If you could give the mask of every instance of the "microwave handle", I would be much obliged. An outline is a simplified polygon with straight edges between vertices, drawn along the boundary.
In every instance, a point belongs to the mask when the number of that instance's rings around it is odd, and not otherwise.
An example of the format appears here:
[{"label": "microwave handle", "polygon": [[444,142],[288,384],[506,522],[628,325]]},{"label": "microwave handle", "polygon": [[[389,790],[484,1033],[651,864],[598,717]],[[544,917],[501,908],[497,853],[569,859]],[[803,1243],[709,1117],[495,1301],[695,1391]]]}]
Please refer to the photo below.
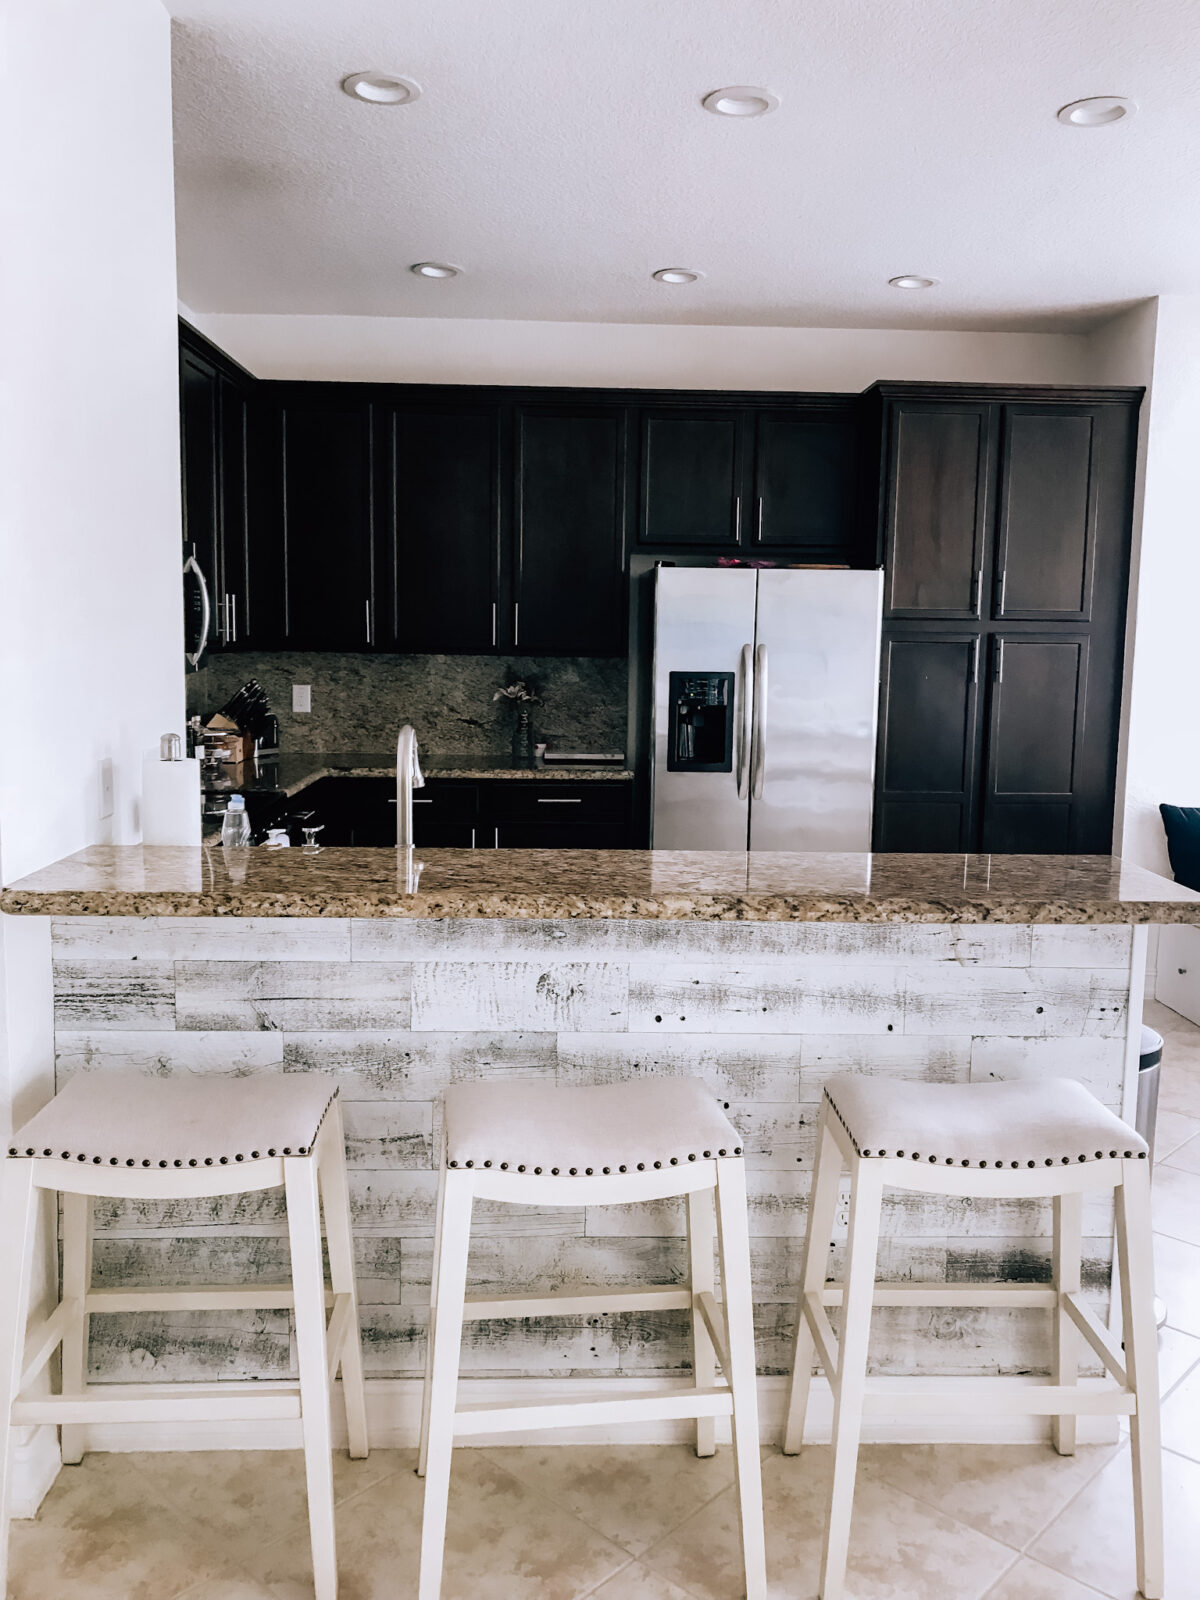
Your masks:
[{"label": "microwave handle", "polygon": [[189,570],[195,573],[200,585],[202,608],[202,622],[196,652],[185,651],[186,661],[194,668],[198,668],[206,647],[211,619],[211,605],[206,577],[193,554],[189,554],[184,563],[183,570],[185,577]]}]

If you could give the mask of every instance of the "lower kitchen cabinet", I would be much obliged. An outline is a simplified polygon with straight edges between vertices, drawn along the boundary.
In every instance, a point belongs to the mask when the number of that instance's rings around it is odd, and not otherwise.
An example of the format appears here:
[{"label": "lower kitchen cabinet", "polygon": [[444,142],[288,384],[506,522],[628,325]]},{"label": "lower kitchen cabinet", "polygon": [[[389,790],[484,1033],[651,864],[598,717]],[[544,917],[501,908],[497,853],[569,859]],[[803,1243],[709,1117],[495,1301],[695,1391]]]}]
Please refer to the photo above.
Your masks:
[{"label": "lower kitchen cabinet", "polygon": [[[414,837],[417,848],[496,848],[587,849],[626,848],[631,843],[632,784],[626,782],[513,779],[484,782],[434,778],[414,794]],[[290,818],[311,811],[311,822],[322,825],[319,843],[327,846],[394,847],[396,836],[396,793],[393,779],[330,776],[319,780],[292,797],[283,809]]]}]

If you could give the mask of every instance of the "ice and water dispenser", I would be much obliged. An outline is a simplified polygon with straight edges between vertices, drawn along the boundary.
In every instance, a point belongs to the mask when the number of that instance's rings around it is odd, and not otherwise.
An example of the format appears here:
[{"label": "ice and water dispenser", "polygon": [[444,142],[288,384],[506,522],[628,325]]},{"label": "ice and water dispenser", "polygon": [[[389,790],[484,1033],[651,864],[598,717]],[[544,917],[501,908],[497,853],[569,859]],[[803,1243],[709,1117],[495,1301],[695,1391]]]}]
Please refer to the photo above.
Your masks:
[{"label": "ice and water dispenser", "polygon": [[669,673],[669,714],[668,771],[707,773],[732,772],[733,752],[734,687],[735,675],[731,672],[673,672]]}]

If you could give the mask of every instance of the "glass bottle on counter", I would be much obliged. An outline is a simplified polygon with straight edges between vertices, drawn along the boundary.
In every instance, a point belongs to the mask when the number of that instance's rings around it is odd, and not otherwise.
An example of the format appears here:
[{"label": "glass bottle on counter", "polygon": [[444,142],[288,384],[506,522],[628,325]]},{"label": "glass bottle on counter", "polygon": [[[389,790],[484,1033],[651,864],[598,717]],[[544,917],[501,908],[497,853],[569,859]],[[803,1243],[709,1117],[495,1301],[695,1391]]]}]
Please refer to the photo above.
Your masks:
[{"label": "glass bottle on counter", "polygon": [[222,844],[225,849],[248,848],[251,843],[251,831],[249,818],[245,806],[245,797],[239,794],[230,796],[222,825]]}]

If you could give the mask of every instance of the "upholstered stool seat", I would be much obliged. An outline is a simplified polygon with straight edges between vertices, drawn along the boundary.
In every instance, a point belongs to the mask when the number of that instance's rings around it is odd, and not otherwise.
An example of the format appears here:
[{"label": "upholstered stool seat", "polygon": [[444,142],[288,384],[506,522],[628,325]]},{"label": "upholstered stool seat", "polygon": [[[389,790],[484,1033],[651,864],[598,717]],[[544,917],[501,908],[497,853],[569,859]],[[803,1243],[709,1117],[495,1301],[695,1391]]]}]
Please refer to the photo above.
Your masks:
[{"label": "upholstered stool seat", "polygon": [[[463,1083],[446,1092],[443,1119],[445,1147],[437,1214],[430,1329],[418,1470],[426,1476],[418,1600],[439,1600],[452,1447],[456,1438],[559,1426],[615,1425],[655,1419],[696,1418],[696,1454],[713,1455],[716,1417],[731,1418],[747,1597],[765,1600],[766,1588],[745,1178],[740,1136],[709,1091],[692,1080],[650,1078],[609,1085],[560,1088],[539,1083]],[[476,1199],[524,1205],[580,1207],[642,1202],[686,1196],[691,1281],[684,1283],[466,1297],[466,1277],[472,1206]],[[650,1310],[690,1313],[694,1384],[623,1392],[604,1383],[596,1395],[529,1404],[457,1404],[457,1383],[463,1322]],[[723,1305],[716,1299],[714,1261],[718,1225]]]},{"label": "upholstered stool seat", "polygon": [[1049,1167],[1093,1160],[1145,1158],[1149,1152],[1145,1140],[1102,1104],[1081,1084],[1071,1079],[1014,1080],[980,1084],[948,1084],[849,1076],[830,1081],[825,1092],[857,1155],[865,1159],[898,1158],[938,1165],[1004,1169]]},{"label": "upholstered stool seat", "polygon": [[617,1084],[560,1088],[538,1082],[512,1084],[486,1082],[457,1085],[446,1091],[444,1111],[447,1165],[451,1168],[483,1167],[541,1176],[610,1175],[659,1170],[689,1162],[742,1155],[740,1136],[708,1090],[692,1079],[648,1078]]},{"label": "upholstered stool seat", "polygon": [[[847,1075],[828,1082],[822,1100],[797,1317],[792,1382],[785,1425],[784,1454],[796,1454],[801,1447],[814,1358],[829,1380],[834,1396],[832,1489],[818,1592],[821,1600],[842,1600],[859,1442],[863,1413],[879,1409],[895,1414],[937,1409],[970,1416],[989,1410],[1050,1417],[1052,1441],[1060,1454],[1073,1454],[1080,1414],[1129,1416],[1133,1470],[1138,1585],[1145,1600],[1162,1600],[1162,1493],[1147,1145],[1141,1137],[1077,1082],[1057,1079],[950,1085]],[[875,1283],[884,1187],[920,1193],[1017,1200],[1044,1198],[1053,1202],[1052,1283]],[[867,1378],[868,1337],[873,1306],[945,1308],[986,1306],[1014,1311],[1041,1308],[1051,1312],[1050,1379],[1011,1377],[909,1382],[902,1378]],[[1123,1343],[1102,1324],[1080,1294],[1084,1195],[1107,1190],[1115,1194]],[[850,1173],[850,1216],[844,1282],[826,1283],[844,1166]],[[1079,1359],[1085,1347],[1103,1364],[1111,1383],[1079,1385]],[[826,1308],[841,1307],[841,1337],[836,1336]]]},{"label": "upholstered stool seat", "polygon": [[[340,1367],[351,1456],[366,1456],[368,1443],[343,1132],[335,1086],[315,1074],[149,1077],[140,1073],[105,1070],[79,1074],[10,1139],[0,1187],[0,1448],[0,1595],[5,1591],[11,1427],[42,1424],[61,1425],[63,1462],[81,1461],[88,1424],[296,1421],[305,1456],[316,1600],[335,1600],[337,1591],[330,1406],[333,1381]],[[93,1288],[91,1210],[93,1196],[130,1200],[206,1198],[283,1187],[292,1267],[290,1283],[154,1289]],[[89,1319],[93,1314],[153,1311],[200,1312],[259,1308],[294,1309],[299,1382],[89,1384],[87,1365]],[[50,1315],[26,1331],[38,1194],[46,1189],[62,1194],[62,1297]],[[34,1380],[61,1346],[61,1393],[34,1391]],[[323,1210],[332,1288],[325,1289],[321,1234]]]}]

